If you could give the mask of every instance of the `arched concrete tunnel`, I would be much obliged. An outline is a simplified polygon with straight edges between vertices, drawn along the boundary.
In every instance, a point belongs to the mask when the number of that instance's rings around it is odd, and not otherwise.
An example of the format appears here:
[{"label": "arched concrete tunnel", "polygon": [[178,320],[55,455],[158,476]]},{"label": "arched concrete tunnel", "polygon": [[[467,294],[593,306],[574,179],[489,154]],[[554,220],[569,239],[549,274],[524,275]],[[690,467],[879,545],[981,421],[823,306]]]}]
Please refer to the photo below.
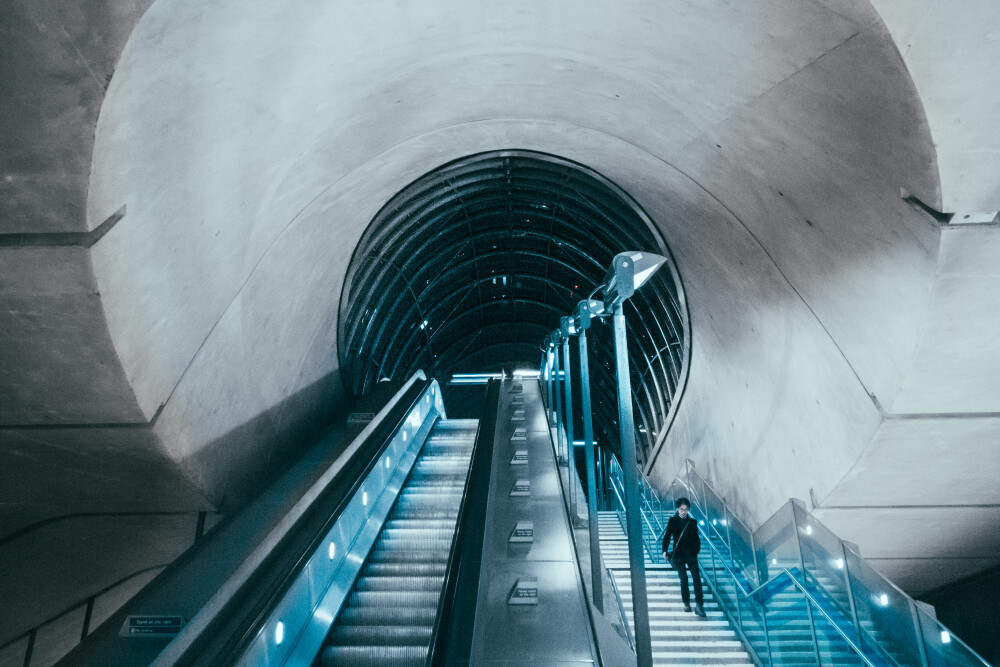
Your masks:
[{"label": "arched concrete tunnel", "polygon": [[[597,267],[633,241],[670,252],[674,273],[657,294],[672,294],[673,315],[649,302],[659,330],[674,330],[674,375],[661,368],[643,458],[649,478],[664,488],[689,458],[751,525],[758,525],[793,496],[903,588],[918,597],[993,571],[1000,551],[1000,288],[1000,161],[997,8],[985,0],[960,9],[891,0],[679,4],[510,2],[487,10],[464,3],[262,3],[159,0],[123,8],[100,0],[75,8],[14,2],[9,8],[5,142],[0,228],[0,355],[0,547],[15,573],[0,583],[2,643],[118,581],[161,567],[189,544],[192,516],[234,512],[327,426],[345,418],[356,390],[416,366],[442,373],[535,361],[533,343],[601,279]],[[497,196],[477,210],[491,221],[518,207],[523,224],[502,226],[495,266],[468,246],[491,238],[489,229],[443,232],[476,214],[476,201],[511,158],[550,167],[551,177],[525,177],[530,197]],[[355,306],[350,279],[379,279],[370,305],[393,311],[425,341],[406,351],[402,339],[350,339]],[[470,256],[447,289],[415,298],[404,279],[363,269],[366,256],[385,267],[394,253],[414,271],[438,273]],[[630,206],[588,217],[586,203],[534,228],[526,211],[569,199],[600,200],[607,190]],[[428,182],[456,195],[430,216],[392,216],[397,203]],[[511,291],[460,301],[455,288],[507,276]],[[461,167],[490,161],[491,174],[460,192]],[[430,334],[440,327],[453,356],[437,363]],[[381,343],[374,376],[357,370]],[[488,328],[500,329],[504,344],[487,349]],[[431,305],[440,321],[413,315]]]}]

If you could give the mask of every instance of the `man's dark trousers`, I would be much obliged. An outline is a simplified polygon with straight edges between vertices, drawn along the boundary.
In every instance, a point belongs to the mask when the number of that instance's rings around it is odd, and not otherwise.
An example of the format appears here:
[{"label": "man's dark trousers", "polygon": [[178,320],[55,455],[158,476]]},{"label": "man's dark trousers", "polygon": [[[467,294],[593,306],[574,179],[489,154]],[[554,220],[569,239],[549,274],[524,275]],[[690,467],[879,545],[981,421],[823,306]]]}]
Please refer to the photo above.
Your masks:
[{"label": "man's dark trousers", "polygon": [[698,560],[696,555],[691,557],[679,556],[675,556],[672,561],[680,579],[682,600],[684,604],[690,604],[690,595],[687,570],[690,569],[694,582],[695,602],[698,606],[703,604],[703,590]]}]

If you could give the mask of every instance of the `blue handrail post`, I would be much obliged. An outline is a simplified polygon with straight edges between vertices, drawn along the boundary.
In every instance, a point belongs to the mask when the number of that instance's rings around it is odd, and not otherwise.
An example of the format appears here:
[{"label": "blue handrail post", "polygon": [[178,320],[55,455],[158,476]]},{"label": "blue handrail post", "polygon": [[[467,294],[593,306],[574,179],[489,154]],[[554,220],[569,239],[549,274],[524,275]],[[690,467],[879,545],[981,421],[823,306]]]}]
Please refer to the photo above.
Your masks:
[{"label": "blue handrail post", "polygon": [[581,329],[578,340],[580,365],[582,414],[584,430],[586,475],[587,475],[589,536],[590,541],[593,601],[596,608],[603,614],[603,582],[601,574],[601,559],[598,516],[597,511],[597,493],[595,469],[595,449],[594,445],[589,377],[589,358],[587,346],[586,329]]},{"label": "blue handrail post", "polygon": [[613,310],[614,336],[616,355],[616,372],[618,384],[618,403],[622,474],[625,494],[625,505],[629,558],[632,589],[637,661],[638,667],[652,667],[652,657],[642,532],[637,463],[630,372],[627,353],[626,324],[621,303],[616,303]]},{"label": "blue handrail post", "polygon": [[570,503],[571,527],[575,528],[578,521],[576,509],[576,480],[577,474],[575,456],[572,390],[571,369],[569,345],[569,337],[564,337],[562,343],[563,366],[565,398],[565,424],[567,443],[567,491]]},{"label": "blue handrail post", "polygon": [[553,362],[551,349],[547,349],[546,354],[546,364],[545,369],[546,375],[547,409],[546,414],[547,420],[547,424],[551,427],[554,420],[553,385]]},{"label": "blue handrail post", "polygon": [[562,395],[559,384],[562,378],[559,351],[557,347],[553,352],[554,358],[555,380],[554,389],[556,409],[556,417],[555,421],[556,435],[556,445],[557,457],[560,464],[566,464],[563,448],[563,430],[560,425],[564,414],[562,403]]}]

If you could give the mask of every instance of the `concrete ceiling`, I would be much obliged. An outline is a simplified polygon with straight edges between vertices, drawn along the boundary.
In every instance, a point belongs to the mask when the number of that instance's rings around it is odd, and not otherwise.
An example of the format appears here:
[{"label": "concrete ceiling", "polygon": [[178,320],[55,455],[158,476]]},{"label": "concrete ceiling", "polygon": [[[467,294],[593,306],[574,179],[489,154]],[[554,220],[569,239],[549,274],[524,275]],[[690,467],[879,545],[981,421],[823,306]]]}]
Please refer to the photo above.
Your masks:
[{"label": "concrete ceiling", "polygon": [[[0,63],[5,105],[0,193],[0,532],[81,508],[196,509],[237,505],[267,470],[299,449],[304,434],[343,407],[335,337],[341,286],[354,246],[379,207],[406,184],[444,162],[487,149],[522,148],[551,152],[595,168],[627,190],[654,219],[675,255],[692,312],[691,376],[671,433],[650,475],[663,484],[691,457],[751,523],[762,521],[791,495],[842,508],[858,487],[887,490],[851,511],[860,521],[837,521],[834,508],[820,517],[887,563],[910,557],[900,575],[917,591],[959,575],[934,546],[878,541],[898,489],[924,488],[944,438],[955,452],[977,451],[996,470],[998,447],[982,447],[984,434],[998,425],[999,306],[995,270],[996,227],[946,229],[899,199],[901,187],[938,209],[999,209],[994,125],[1000,93],[995,68],[974,67],[955,88],[951,72],[992,56],[995,38],[981,30],[977,11],[998,11],[983,0],[945,20],[929,2],[921,4],[925,22],[956,31],[949,40],[918,27],[902,0],[773,0],[763,3],[600,4],[510,2],[487,11],[455,1],[417,7],[379,1],[352,6],[309,0],[289,6],[256,0],[48,3],[19,1],[5,6]],[[987,492],[956,504],[952,516],[997,525],[981,508],[997,501]],[[897,482],[899,430],[905,424],[913,478]],[[927,503],[950,504],[943,488],[973,471],[959,467],[929,493]],[[126,213],[99,239],[87,235],[124,208]],[[892,510],[919,517],[921,502]]]}]

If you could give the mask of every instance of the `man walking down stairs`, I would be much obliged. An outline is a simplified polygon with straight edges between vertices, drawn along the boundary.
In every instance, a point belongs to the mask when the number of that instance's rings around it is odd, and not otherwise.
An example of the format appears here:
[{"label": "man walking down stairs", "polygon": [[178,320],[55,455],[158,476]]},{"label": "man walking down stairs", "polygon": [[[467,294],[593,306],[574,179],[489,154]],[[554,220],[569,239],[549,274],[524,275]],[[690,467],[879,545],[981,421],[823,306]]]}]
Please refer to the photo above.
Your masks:
[{"label": "man walking down stairs", "polygon": [[[705,665],[749,667],[754,664],[710,591],[705,590],[704,609],[706,616],[702,618],[684,610],[678,576],[669,565],[652,563],[646,553],[646,576],[653,660],[655,665]],[[599,512],[600,545],[605,564],[612,572],[629,624],[633,624],[627,539],[615,512]]]}]

